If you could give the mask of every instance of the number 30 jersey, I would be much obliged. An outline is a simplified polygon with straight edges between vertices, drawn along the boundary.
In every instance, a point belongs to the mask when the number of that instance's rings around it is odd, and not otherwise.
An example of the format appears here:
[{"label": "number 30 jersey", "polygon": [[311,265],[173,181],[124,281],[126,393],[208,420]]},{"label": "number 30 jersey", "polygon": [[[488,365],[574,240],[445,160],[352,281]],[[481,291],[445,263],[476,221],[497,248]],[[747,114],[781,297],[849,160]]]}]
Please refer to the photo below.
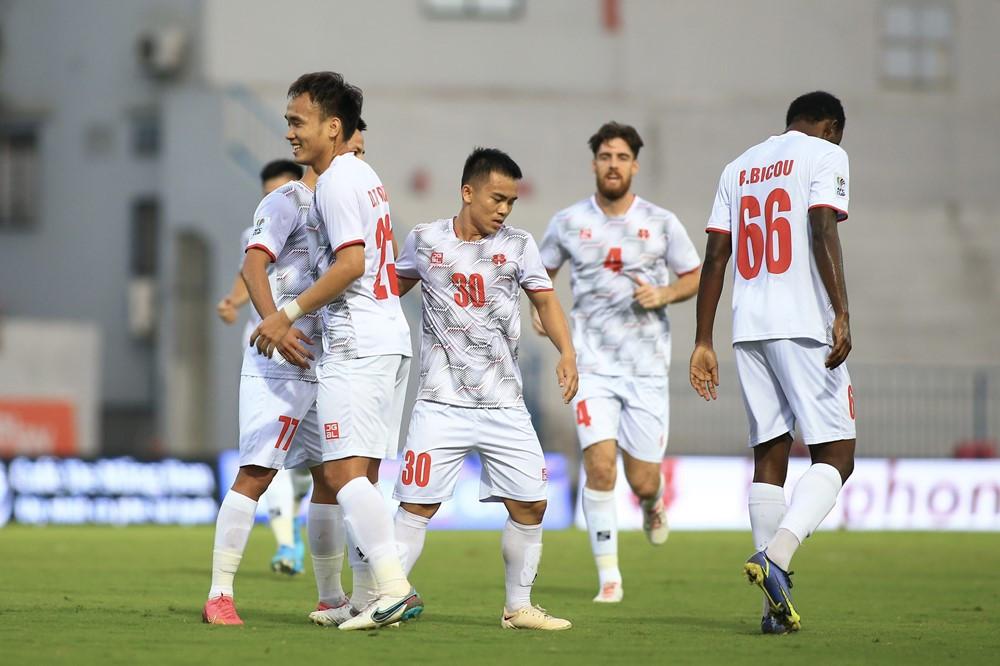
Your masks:
[{"label": "number 30 jersey", "polygon": [[671,350],[670,326],[666,307],[648,311],[635,301],[634,293],[639,281],[655,286],[666,286],[670,280],[670,271],[680,275],[696,270],[701,262],[693,243],[676,215],[637,196],[623,217],[608,218],[592,196],[561,211],[552,218],[541,245],[542,261],[548,270],[558,269],[567,259],[571,265],[570,279],[574,302],[572,312],[574,345],[578,354],[578,369],[582,373],[616,376],[667,376]]},{"label": "number 30 jersey", "polygon": [[706,231],[731,234],[734,264],[733,315],[733,342],[791,338],[807,338],[831,345],[834,313],[813,256],[808,211],[819,206],[836,210],[838,221],[847,220],[849,168],[847,153],[834,143],[791,130],[754,146],[724,168]]},{"label": "number 30 jersey", "polygon": [[315,198],[309,222],[319,233],[318,245],[322,248],[316,260],[319,278],[336,262],[336,252],[353,245],[363,245],[365,258],[365,273],[351,283],[344,292],[322,309],[324,322],[323,341],[324,360],[341,360],[380,355],[411,355],[409,329],[400,306],[392,245],[393,236],[387,194],[377,174],[367,163],[348,153],[337,157],[317,181]]},{"label": "number 30 jersey", "polygon": [[397,266],[399,277],[420,280],[423,302],[418,399],[474,408],[503,408],[523,405],[521,373],[517,363],[520,332],[520,291],[552,291],[552,283],[541,262],[535,240],[524,230],[502,226],[496,233],[476,241],[464,241],[456,235],[452,218],[416,226],[405,241]]}]

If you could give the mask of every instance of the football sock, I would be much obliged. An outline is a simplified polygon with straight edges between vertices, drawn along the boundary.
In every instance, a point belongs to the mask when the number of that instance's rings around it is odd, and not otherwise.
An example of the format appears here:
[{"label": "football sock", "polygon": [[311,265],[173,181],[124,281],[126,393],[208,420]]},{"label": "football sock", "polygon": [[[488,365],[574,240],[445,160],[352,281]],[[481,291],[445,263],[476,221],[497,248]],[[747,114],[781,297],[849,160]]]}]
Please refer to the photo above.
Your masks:
[{"label": "football sock", "polygon": [[430,519],[409,512],[399,506],[394,521],[394,529],[400,558],[404,573],[408,576],[412,570],[422,551],[424,545],[427,527]]},{"label": "football sock", "polygon": [[349,524],[359,546],[370,566],[380,595],[403,596],[409,593],[410,585],[401,566],[396,546],[392,520],[386,508],[383,496],[366,477],[358,477],[345,484],[337,495],[337,501],[343,508],[345,522]]},{"label": "football sock", "polygon": [[592,550],[598,570],[600,586],[610,582],[621,582],[622,578],[618,567],[617,546],[617,519],[614,492],[595,490],[584,486],[583,493],[582,506]]},{"label": "football sock", "polygon": [[[765,550],[777,531],[786,511],[786,501],[783,487],[764,483],[752,483],[749,491],[748,506],[755,551],[761,551]],[[769,612],[769,605],[765,597],[764,602],[764,616]]]},{"label": "football sock", "polygon": [[257,506],[257,502],[230,489],[221,504],[217,518],[213,553],[212,580],[209,595],[210,599],[223,594],[233,597],[233,581],[243,555],[254,521]]},{"label": "football sock", "polygon": [[335,606],[342,602],[345,595],[342,587],[341,576],[344,558],[346,537],[342,510],[339,505],[309,503],[307,530],[319,601],[330,606]]},{"label": "football sock", "polygon": [[358,547],[349,525],[345,524],[348,550],[348,558],[352,571],[352,582],[351,602],[352,606],[356,611],[360,611],[376,600],[378,596],[377,587],[369,565],[364,559],[364,555]]},{"label": "football sock", "polygon": [[502,533],[502,553],[505,566],[506,599],[505,606],[508,611],[513,612],[531,605],[530,593],[537,571],[542,551],[542,525],[522,525],[508,518]]},{"label": "football sock", "polygon": [[769,559],[781,568],[787,571],[796,550],[803,541],[814,531],[833,508],[842,486],[841,474],[832,466],[822,463],[812,465],[803,475],[796,485],[787,511],[775,535],[767,547],[766,554]]},{"label": "football sock", "polygon": [[659,475],[659,484],[655,495],[651,498],[645,499],[641,499],[640,503],[643,510],[647,511],[655,506],[662,501],[665,485],[662,472]]},{"label": "football sock", "polygon": [[278,470],[261,499],[267,509],[270,527],[279,546],[294,547],[294,542],[295,499],[291,476],[289,470]]}]

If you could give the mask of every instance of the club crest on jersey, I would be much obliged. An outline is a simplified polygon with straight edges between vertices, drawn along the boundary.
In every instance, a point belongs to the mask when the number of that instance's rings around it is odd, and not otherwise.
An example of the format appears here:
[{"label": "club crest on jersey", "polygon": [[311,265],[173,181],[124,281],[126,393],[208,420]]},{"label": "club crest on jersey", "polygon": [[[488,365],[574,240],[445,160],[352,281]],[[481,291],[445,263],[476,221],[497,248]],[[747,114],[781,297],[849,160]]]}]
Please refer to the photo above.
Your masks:
[{"label": "club crest on jersey", "polygon": [[638,237],[641,239],[647,239],[650,237],[650,233],[648,229],[644,228],[640,228],[638,231]]},{"label": "club crest on jersey", "polygon": [[838,175],[836,177],[836,192],[837,196],[842,197],[846,197],[846,180],[842,176]]},{"label": "club crest on jersey", "polygon": [[432,251],[430,255],[430,265],[443,265],[443,252],[436,252]]},{"label": "club crest on jersey", "polygon": [[339,422],[324,423],[324,431],[326,440],[336,439],[340,439]]},{"label": "club crest on jersey", "polygon": [[580,230],[579,235],[581,240],[590,240],[592,237],[592,233],[590,228],[584,228]]},{"label": "club crest on jersey", "polygon": [[500,266],[506,263],[506,258],[504,254],[494,254],[492,257],[492,261],[495,265]]}]

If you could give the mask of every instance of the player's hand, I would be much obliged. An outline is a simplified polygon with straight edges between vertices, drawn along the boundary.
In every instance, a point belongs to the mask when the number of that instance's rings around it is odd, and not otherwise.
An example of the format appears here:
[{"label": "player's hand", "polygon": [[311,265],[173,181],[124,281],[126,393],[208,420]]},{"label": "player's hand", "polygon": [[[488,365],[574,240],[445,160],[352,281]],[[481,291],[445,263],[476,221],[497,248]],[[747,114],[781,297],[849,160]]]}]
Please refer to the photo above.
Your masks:
[{"label": "player's hand", "polygon": [[301,344],[312,345],[312,340],[297,328],[291,326],[277,347],[278,352],[290,363],[304,369],[308,369],[309,365],[308,361],[314,360],[314,355]]},{"label": "player's hand", "polygon": [[229,296],[226,296],[217,304],[216,309],[218,315],[225,324],[230,325],[236,321],[238,312],[235,306]]},{"label": "player's hand", "polygon": [[665,306],[670,302],[669,297],[669,287],[660,287],[648,284],[638,277],[629,276],[637,286],[634,292],[634,299],[643,308],[649,310],[659,309]]},{"label": "player's hand", "polygon": [[543,336],[547,336],[547,334],[542,323],[538,312],[536,308],[532,307],[531,309],[532,317],[532,324],[533,328],[538,335]]},{"label": "player's hand", "polygon": [[282,341],[291,326],[290,320],[281,309],[266,317],[251,335],[250,346],[256,346],[258,353],[269,358]]},{"label": "player's hand", "polygon": [[852,348],[851,335],[848,315],[844,314],[836,317],[833,323],[832,329],[833,345],[831,351],[826,360],[825,364],[827,368],[831,370],[837,367],[845,361]]},{"label": "player's hand", "polygon": [[565,404],[569,404],[572,399],[577,394],[579,381],[576,363],[575,353],[562,354],[556,368],[556,373],[559,386],[562,388],[562,396]]},{"label": "player's hand", "polygon": [[689,381],[696,392],[707,401],[717,399],[717,388],[720,384],[719,379],[717,358],[713,348],[706,345],[697,345],[692,353],[689,371]]}]

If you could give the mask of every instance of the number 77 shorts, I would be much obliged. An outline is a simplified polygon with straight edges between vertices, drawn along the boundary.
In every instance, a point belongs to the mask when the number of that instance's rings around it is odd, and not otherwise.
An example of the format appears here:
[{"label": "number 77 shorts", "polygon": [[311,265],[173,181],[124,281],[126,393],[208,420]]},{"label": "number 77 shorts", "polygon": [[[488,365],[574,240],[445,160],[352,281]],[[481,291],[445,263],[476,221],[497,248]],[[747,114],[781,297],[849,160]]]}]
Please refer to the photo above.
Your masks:
[{"label": "number 77 shorts", "polygon": [[[315,423],[315,406],[317,391],[317,383],[308,381],[242,375],[240,383],[239,414],[239,466],[253,465],[273,469],[281,469],[288,462],[291,467],[294,461],[320,457],[318,428]],[[307,415],[313,415],[312,420],[308,419]]]},{"label": "number 77 shorts", "polygon": [[508,499],[530,502],[545,500],[547,496],[547,474],[543,452],[525,406],[501,408],[473,408],[456,406],[419,399],[413,409],[399,477],[394,490],[394,498],[402,502],[417,504],[436,504],[450,499],[454,493],[465,457],[473,451],[478,453],[482,466],[480,481],[480,502]]}]

